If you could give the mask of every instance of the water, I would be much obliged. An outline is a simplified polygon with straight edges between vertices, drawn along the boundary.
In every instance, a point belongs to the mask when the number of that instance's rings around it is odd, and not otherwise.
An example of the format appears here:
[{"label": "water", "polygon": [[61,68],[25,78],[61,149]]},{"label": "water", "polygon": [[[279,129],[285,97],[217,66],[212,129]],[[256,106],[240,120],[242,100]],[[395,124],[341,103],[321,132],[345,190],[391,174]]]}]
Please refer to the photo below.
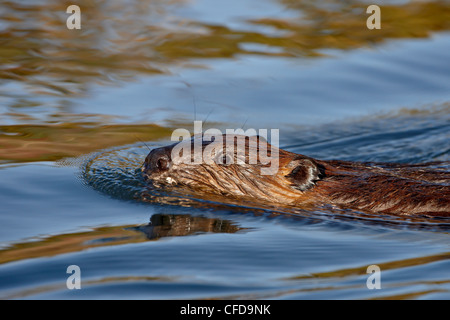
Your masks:
[{"label": "water", "polygon": [[[208,1],[177,1],[81,2],[83,26],[79,32],[65,30],[66,15],[55,1],[47,0],[31,6],[25,2],[6,3],[0,12],[1,49],[0,54],[0,298],[9,299],[200,299],[219,298],[242,299],[450,299],[450,220],[441,218],[382,216],[334,209],[286,211],[275,207],[233,206],[162,193],[143,199],[146,188],[137,170],[149,149],[166,144],[174,127],[191,127],[194,116],[217,128],[279,128],[282,148],[322,159],[416,163],[450,160],[450,65],[449,4],[441,1],[381,3],[383,22],[381,31],[365,29],[365,2],[352,1],[340,4],[329,1],[318,4],[301,1],[234,1],[220,8]],[[78,265],[81,269],[81,290],[67,290],[67,266]],[[369,290],[366,285],[370,264],[381,268],[381,290]]]}]

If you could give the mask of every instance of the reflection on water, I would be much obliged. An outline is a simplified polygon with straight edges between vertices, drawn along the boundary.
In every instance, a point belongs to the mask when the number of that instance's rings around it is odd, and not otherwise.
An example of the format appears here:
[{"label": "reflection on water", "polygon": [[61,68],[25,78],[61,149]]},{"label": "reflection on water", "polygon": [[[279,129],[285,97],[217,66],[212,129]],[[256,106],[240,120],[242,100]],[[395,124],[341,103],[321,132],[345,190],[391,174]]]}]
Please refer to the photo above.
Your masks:
[{"label": "reflection on water", "polygon": [[[16,122],[44,121],[49,123],[56,120],[51,117],[70,112],[74,106],[70,98],[88,95],[96,84],[112,85],[132,80],[139,76],[170,73],[173,66],[180,65],[190,66],[202,64],[198,60],[194,63],[192,59],[230,58],[245,55],[300,57],[321,56],[321,49],[351,49],[372,45],[388,39],[428,37],[432,32],[450,30],[450,5],[447,1],[403,2],[396,4],[383,4],[383,28],[374,32],[365,28],[367,3],[363,1],[318,1],[284,0],[270,2],[277,12],[289,10],[291,18],[273,18],[274,9],[264,13],[260,18],[242,13],[239,24],[232,29],[225,20],[220,24],[209,23],[184,16],[182,9],[189,5],[181,0],[136,1],[116,2],[97,0],[85,0],[76,2],[82,9],[82,30],[67,30],[65,23],[68,16],[60,1],[48,0],[33,4],[9,1],[3,3],[0,18],[0,80],[0,98],[4,102],[0,114]],[[202,10],[213,15],[215,8],[206,2]],[[42,110],[48,110],[43,120]],[[40,109],[42,114],[30,111]]]},{"label": "reflection on water", "polygon": [[214,218],[209,218],[201,216],[194,216],[187,214],[154,214],[150,219],[150,223],[146,225],[133,226],[129,225],[105,227],[96,228],[87,232],[83,232],[57,235],[48,237],[35,241],[14,244],[7,248],[0,251],[0,264],[15,261],[45,256],[49,257],[67,253],[81,251],[89,248],[103,246],[110,246],[140,242],[148,240],[157,240],[164,237],[186,236],[207,233],[234,233],[244,230],[231,221]]},{"label": "reflection on water", "polygon": [[[390,270],[422,265],[430,263],[449,260],[450,258],[450,252],[440,254],[415,258],[396,261],[391,261],[377,265],[383,270]],[[367,267],[360,267],[358,268],[352,268],[336,270],[329,272],[314,273],[312,274],[295,276],[288,279],[289,280],[300,280],[314,278],[326,278],[347,277],[355,275],[362,275],[367,273]]]},{"label": "reflection on water", "polygon": [[[361,283],[365,282],[367,278],[367,265],[355,268],[347,268],[318,273],[295,276],[284,280],[294,282],[295,287],[268,293],[263,293],[245,294],[221,297],[221,299],[303,299],[305,298],[310,299],[335,291],[338,299],[340,291],[357,291],[361,289]],[[383,289],[389,289],[394,292],[403,290],[406,288],[415,288],[407,293],[388,293],[372,299],[387,300],[404,300],[421,298],[428,295],[445,293],[446,291],[442,289],[450,284],[450,279],[439,280],[419,281],[415,280],[403,281],[390,281]],[[416,258],[390,261],[378,265],[383,272],[384,276],[390,277],[390,273],[403,272],[407,268],[419,268],[425,266],[439,266],[439,264],[447,264],[450,259],[450,252]],[[354,295],[353,299],[362,299],[367,292],[361,291],[359,296]]]},{"label": "reflection on water", "polygon": [[72,157],[91,152],[100,149],[113,146],[126,144],[138,140],[157,140],[168,135],[171,131],[167,128],[162,127],[150,124],[144,125],[103,125],[97,122],[90,123],[67,123],[51,125],[24,125],[0,126],[0,144],[2,148],[0,152],[0,163],[7,161],[21,162],[44,161],[55,161],[67,157]]},{"label": "reflection on water", "polygon": [[177,215],[157,214],[152,216],[149,225],[136,227],[134,229],[144,233],[149,240],[158,239],[163,237],[184,236],[210,232],[215,233],[234,233],[242,229],[235,225],[232,221],[193,216],[189,215]]},{"label": "reflection on water", "polygon": [[[434,32],[450,30],[450,3],[442,1],[383,3],[383,28],[374,32],[365,27],[365,9],[367,5],[364,1],[267,1],[261,12],[243,13],[238,17],[225,10],[215,24],[204,16],[214,16],[215,9],[203,3],[167,0],[114,2],[98,0],[77,2],[82,9],[83,24],[81,30],[68,30],[65,26],[67,14],[59,1],[48,0],[37,3],[4,1],[0,15],[0,161],[51,161],[87,153],[98,149],[146,140],[156,140],[170,135],[170,129],[143,124],[141,115],[134,114],[143,109],[150,114],[147,120],[155,123],[158,109],[193,111],[192,96],[201,90],[210,92],[209,101],[205,100],[208,112],[215,111],[210,119],[223,121],[218,110],[229,108],[226,97],[235,93],[243,109],[231,111],[240,118],[231,127],[242,126],[250,112],[255,123],[271,119],[271,127],[279,126],[280,118],[288,119],[291,124],[307,119],[313,104],[324,115],[345,104],[359,83],[372,93],[370,100],[393,93],[378,84],[403,85],[406,92],[412,92],[407,88],[423,87],[432,84],[432,89],[440,88],[444,93],[448,80],[439,76],[430,80],[430,72],[439,73],[439,68],[423,61],[410,83],[411,65],[401,68],[398,75],[389,73],[393,63],[401,65],[395,56],[389,61],[368,61],[387,69],[379,75],[363,63],[347,66],[328,77],[330,82],[314,76],[336,66],[323,66],[316,70],[298,69],[299,78],[294,78],[289,63],[296,63],[334,49],[346,50],[369,46],[390,39],[428,37]],[[242,86],[240,75],[236,74],[231,78],[219,71],[201,74],[202,68],[219,68],[228,59],[237,72],[250,73],[250,79]],[[131,87],[118,97],[114,95],[115,87],[123,87],[132,81],[145,77],[156,80],[138,87],[138,95]],[[257,81],[267,81],[280,66],[284,69],[285,80],[260,88]],[[256,69],[262,69],[259,63],[244,68],[241,64],[256,57],[274,59],[260,62],[268,72],[260,76]],[[340,86],[342,74],[355,67],[359,70],[344,87]],[[104,94],[113,98],[96,100],[98,84],[109,88]],[[177,125],[187,122],[178,114],[163,115]],[[175,73],[185,67],[195,73],[186,80]],[[139,120],[139,124],[116,124],[123,120],[118,114]],[[283,103],[285,112],[267,111],[267,103],[271,109]],[[186,9],[201,10],[204,14],[188,16]],[[325,86],[333,95],[329,97],[318,89]],[[187,97],[179,93],[187,87],[192,90]],[[261,90],[268,91],[266,96],[257,97]],[[234,91],[233,86],[243,87],[243,91]],[[372,75],[375,80],[367,82],[367,77]],[[142,93],[148,90],[153,90],[148,96]],[[172,78],[157,78],[165,74]],[[323,95],[325,101],[315,100]],[[202,87],[205,80],[210,86]],[[271,16],[275,12],[287,13]],[[78,112],[81,104],[84,112]],[[326,97],[333,100],[332,106]],[[291,91],[284,91],[287,85]]]}]

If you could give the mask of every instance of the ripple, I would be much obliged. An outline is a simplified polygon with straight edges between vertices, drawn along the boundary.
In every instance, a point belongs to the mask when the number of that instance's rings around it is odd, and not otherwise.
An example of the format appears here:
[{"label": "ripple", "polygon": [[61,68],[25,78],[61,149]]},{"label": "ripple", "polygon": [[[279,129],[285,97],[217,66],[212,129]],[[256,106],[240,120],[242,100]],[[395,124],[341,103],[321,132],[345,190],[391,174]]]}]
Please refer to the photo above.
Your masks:
[{"label": "ripple", "polygon": [[96,190],[112,197],[124,200],[132,200],[138,198],[145,188],[145,184],[140,175],[140,168],[148,152],[148,147],[136,144],[116,148],[95,153],[90,155],[82,166],[81,171],[81,178],[85,183]]}]

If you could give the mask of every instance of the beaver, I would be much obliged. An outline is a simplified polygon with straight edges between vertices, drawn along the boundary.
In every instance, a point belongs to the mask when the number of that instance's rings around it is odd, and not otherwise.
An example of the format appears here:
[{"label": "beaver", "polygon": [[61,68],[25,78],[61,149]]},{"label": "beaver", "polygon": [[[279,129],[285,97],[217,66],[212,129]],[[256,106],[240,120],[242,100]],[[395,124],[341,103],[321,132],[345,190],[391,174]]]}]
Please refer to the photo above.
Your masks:
[{"label": "beaver", "polygon": [[[141,169],[145,180],[157,187],[177,188],[198,195],[212,195],[234,199],[238,202],[244,199],[259,203],[293,206],[301,208],[313,206],[328,205],[373,213],[404,215],[422,215],[446,217],[450,216],[450,175],[447,162],[439,162],[420,164],[411,164],[330,160],[320,160],[275,147],[256,135],[256,143],[252,143],[252,137],[236,135],[223,135],[222,139],[201,139],[200,149],[203,157],[201,162],[195,161],[194,148],[182,148],[194,146],[195,138],[151,150],[147,156]],[[273,174],[261,174],[261,169],[270,166],[260,155],[261,149],[266,152],[267,156],[276,155],[278,167]],[[245,142],[236,148],[239,138]],[[256,154],[256,162],[249,157]]]}]

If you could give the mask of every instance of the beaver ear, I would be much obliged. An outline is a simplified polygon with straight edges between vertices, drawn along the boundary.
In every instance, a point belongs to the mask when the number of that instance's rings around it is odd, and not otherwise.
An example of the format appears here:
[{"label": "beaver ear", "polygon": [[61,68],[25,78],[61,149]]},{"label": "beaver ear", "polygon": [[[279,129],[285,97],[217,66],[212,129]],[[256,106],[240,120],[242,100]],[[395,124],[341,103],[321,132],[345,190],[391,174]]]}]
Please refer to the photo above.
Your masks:
[{"label": "beaver ear", "polygon": [[322,176],[321,171],[316,163],[309,159],[305,158],[295,159],[286,166],[293,169],[289,174],[284,177],[288,178],[293,184],[293,187],[301,191],[305,191],[309,189],[314,186],[315,182],[319,180]]}]

